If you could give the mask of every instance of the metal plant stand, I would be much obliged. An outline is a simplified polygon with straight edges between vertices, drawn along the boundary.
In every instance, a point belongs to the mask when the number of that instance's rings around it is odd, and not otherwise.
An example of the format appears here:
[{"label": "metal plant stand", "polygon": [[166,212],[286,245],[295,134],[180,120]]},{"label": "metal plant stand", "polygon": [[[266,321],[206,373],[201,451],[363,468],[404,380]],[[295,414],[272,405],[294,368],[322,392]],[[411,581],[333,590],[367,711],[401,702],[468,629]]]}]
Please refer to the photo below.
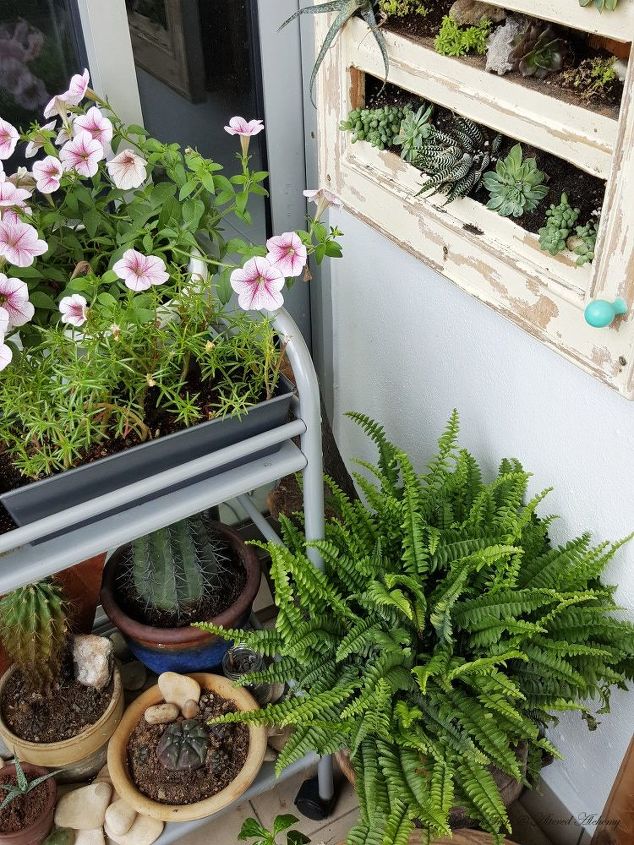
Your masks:
[{"label": "metal plant stand", "polygon": [[[324,539],[324,506],[320,401],[318,381],[309,351],[296,324],[284,309],[274,316],[274,325],[283,343],[295,377],[297,392],[292,404],[293,420],[277,428],[195,460],[6,533],[0,536],[0,595],[54,574],[107,549],[111,549],[191,515],[237,498],[266,539],[282,542],[249,496],[250,491],[296,472],[302,472],[306,535],[308,540]],[[271,763],[266,763],[253,784],[239,801],[246,801],[271,789],[277,783],[312,767],[317,757],[310,755],[288,768],[277,781]],[[322,818],[328,814],[334,794],[331,757],[318,761],[318,789],[306,806]],[[191,830],[207,823],[209,818],[196,822],[168,824],[156,845],[176,843]],[[217,469],[219,474],[193,482],[183,489],[161,492]],[[281,444],[279,451],[266,457],[247,459],[274,444]],[[318,552],[312,548],[308,553],[315,566],[323,566]],[[239,467],[222,471],[238,459],[248,460]],[[111,510],[126,504],[126,511],[112,515]],[[143,503],[143,497],[158,493],[158,497]],[[292,440],[298,435],[300,439],[299,448]],[[93,520],[90,524],[81,525],[87,519]]]}]

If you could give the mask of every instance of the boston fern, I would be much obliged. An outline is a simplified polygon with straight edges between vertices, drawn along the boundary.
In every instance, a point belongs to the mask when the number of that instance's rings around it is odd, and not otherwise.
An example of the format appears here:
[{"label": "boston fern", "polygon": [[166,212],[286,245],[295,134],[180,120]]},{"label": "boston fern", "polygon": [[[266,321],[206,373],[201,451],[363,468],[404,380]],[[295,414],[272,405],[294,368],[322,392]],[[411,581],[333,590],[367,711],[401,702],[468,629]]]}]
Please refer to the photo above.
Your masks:
[{"label": "boston fern", "polygon": [[279,657],[266,671],[248,676],[241,683],[293,681],[294,696],[264,710],[222,716],[218,719],[295,728],[277,761],[278,772],[312,749],[325,755],[347,748],[354,768],[361,815],[348,837],[349,845],[406,845],[415,820],[433,836],[449,833],[450,811],[459,807],[486,830],[496,835],[511,828],[494,776],[503,772],[520,782],[526,777],[515,750],[528,745],[528,780],[539,772],[542,752],[557,754],[542,732],[558,711],[577,710],[592,722],[585,702],[597,697],[606,712],[612,685],[622,688],[634,673],[634,625],[615,618],[614,588],[601,583],[600,574],[620,544],[592,547],[587,534],[553,549],[547,535],[552,518],[542,519],[535,512],[548,490],[524,504],[529,476],[515,460],[503,460],[497,478],[485,485],[474,457],[457,447],[458,419],[454,412],[426,474],[420,478],[406,455],[387,440],[383,428],[362,415],[352,415],[379,447],[378,465],[361,464],[371,476],[355,476],[367,503],[351,500],[331,481],[332,505],[338,515],[329,521],[325,541],[313,544],[324,558],[324,571],[314,569],[307,557],[304,537],[295,525],[283,518],[284,545],[268,544],[278,612],[275,630],[233,631],[206,624],[201,627],[228,639],[239,639],[268,657]]}]

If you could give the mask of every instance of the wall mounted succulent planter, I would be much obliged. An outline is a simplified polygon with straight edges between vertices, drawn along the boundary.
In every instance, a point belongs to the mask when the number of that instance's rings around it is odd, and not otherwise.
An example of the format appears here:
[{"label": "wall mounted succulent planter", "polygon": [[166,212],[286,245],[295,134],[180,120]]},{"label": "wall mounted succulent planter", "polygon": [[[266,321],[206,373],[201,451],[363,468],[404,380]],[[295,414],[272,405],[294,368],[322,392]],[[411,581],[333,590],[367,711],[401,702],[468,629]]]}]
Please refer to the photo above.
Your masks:
[{"label": "wall mounted succulent planter", "polygon": [[[552,154],[607,183],[595,260],[579,268],[569,251],[553,256],[539,248],[538,237],[469,197],[444,205],[445,197],[419,197],[423,174],[390,151],[381,151],[364,142],[352,143],[351,133],[340,131],[339,124],[352,110],[364,105],[366,77],[383,78],[383,58],[365,22],[354,18],[345,28],[327,56],[319,76],[320,182],[340,196],[347,208],[445,276],[626,397],[634,399],[634,320],[631,313],[618,317],[610,327],[598,331],[586,323],[583,310],[590,300],[623,298],[631,306],[634,299],[634,209],[628,198],[634,195],[634,63],[630,62],[619,119],[549,95],[548,89],[529,88],[452,57],[443,56],[418,41],[384,29],[390,61],[389,82],[429,102],[441,106],[518,141]],[[634,34],[634,5],[624,2],[616,13],[600,15],[596,10],[550,0],[512,0],[495,5],[630,42]],[[322,43],[329,21],[325,15],[318,15],[316,25],[316,43]]]}]

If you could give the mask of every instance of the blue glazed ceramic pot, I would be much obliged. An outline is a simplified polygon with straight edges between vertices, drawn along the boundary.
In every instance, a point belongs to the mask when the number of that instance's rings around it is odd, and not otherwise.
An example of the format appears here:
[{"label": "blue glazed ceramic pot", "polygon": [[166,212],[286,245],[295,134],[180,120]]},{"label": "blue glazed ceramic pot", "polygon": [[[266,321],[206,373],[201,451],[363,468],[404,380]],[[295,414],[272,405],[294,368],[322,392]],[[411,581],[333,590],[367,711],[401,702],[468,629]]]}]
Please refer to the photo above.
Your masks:
[{"label": "blue glazed ceramic pot", "polygon": [[[157,675],[167,671],[182,673],[205,671],[218,667],[231,643],[190,626],[179,628],[162,628],[150,626],[131,617],[123,610],[118,601],[116,585],[124,549],[116,551],[107,563],[104,572],[101,596],[101,602],[107,615],[124,637],[132,654]],[[218,537],[225,542],[241,562],[247,576],[243,590],[234,603],[219,615],[209,621],[227,628],[239,628],[246,624],[252,609],[252,605],[260,585],[261,573],[260,564],[254,549],[245,544],[236,531],[220,523],[214,523],[213,528]]]}]

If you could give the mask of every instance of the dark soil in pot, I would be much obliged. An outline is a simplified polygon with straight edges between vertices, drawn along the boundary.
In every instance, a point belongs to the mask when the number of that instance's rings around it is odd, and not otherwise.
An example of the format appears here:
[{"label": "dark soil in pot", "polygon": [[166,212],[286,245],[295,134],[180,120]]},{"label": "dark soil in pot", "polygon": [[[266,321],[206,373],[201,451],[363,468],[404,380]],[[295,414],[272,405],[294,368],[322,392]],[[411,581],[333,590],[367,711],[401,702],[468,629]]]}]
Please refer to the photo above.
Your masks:
[{"label": "dark soil in pot", "polygon": [[52,689],[45,694],[32,691],[19,670],[8,679],[0,704],[4,721],[12,732],[24,740],[41,743],[59,742],[74,737],[87,727],[97,722],[104,713],[111,701],[114,688],[113,681],[102,691],[78,683],[73,677],[72,658],[64,664]]},{"label": "dark soil in pot", "polygon": [[[226,557],[221,578],[216,589],[211,593],[204,595],[201,600],[175,613],[149,606],[139,597],[134,588],[131,571],[131,562],[129,558],[122,563],[117,577],[115,595],[117,602],[127,615],[144,624],[164,629],[186,627],[197,621],[214,619],[235,602],[243,591],[246,583],[246,572],[237,554],[227,543],[222,543],[222,554]],[[217,536],[217,541],[221,544],[221,538]]]},{"label": "dark soil in pot", "polygon": [[130,776],[139,791],[151,799],[161,803],[179,805],[192,804],[211,797],[229,785],[236,777],[244,765],[249,747],[249,730],[245,724],[217,725],[208,725],[207,721],[214,716],[238,710],[234,704],[208,691],[203,691],[200,700],[200,719],[210,741],[204,765],[196,770],[170,771],[163,766],[156,753],[159,742],[168,725],[149,725],[142,719],[129,738],[127,751]]},{"label": "dark soil in pot", "polygon": [[[35,824],[49,811],[51,804],[51,788],[48,782],[44,782],[24,796],[19,796],[0,812],[0,834],[13,834],[27,829]],[[0,772],[0,783],[5,783],[17,784],[16,777],[13,772],[6,773]],[[4,789],[0,795],[5,796]]]},{"label": "dark soil in pot", "polygon": [[[528,231],[536,234],[545,223],[545,214],[550,205],[559,203],[562,192],[566,192],[572,206],[580,208],[579,225],[591,219],[598,220],[597,213],[601,208],[605,193],[605,183],[600,179],[576,168],[574,165],[555,156],[521,142],[525,158],[535,157],[539,168],[550,177],[546,183],[550,191],[536,209],[521,216],[509,218],[518,225]],[[388,105],[404,105],[410,103],[416,108],[421,101],[418,97],[393,85],[388,85],[383,88],[381,81],[366,75],[366,107],[373,108]],[[436,106],[432,120],[441,129],[451,121],[452,112],[440,106]],[[468,195],[485,206],[490,196],[482,185]],[[504,158],[518,141],[504,136],[499,157]],[[394,148],[392,152],[400,156],[400,148]],[[498,133],[488,130],[491,139]]]}]

